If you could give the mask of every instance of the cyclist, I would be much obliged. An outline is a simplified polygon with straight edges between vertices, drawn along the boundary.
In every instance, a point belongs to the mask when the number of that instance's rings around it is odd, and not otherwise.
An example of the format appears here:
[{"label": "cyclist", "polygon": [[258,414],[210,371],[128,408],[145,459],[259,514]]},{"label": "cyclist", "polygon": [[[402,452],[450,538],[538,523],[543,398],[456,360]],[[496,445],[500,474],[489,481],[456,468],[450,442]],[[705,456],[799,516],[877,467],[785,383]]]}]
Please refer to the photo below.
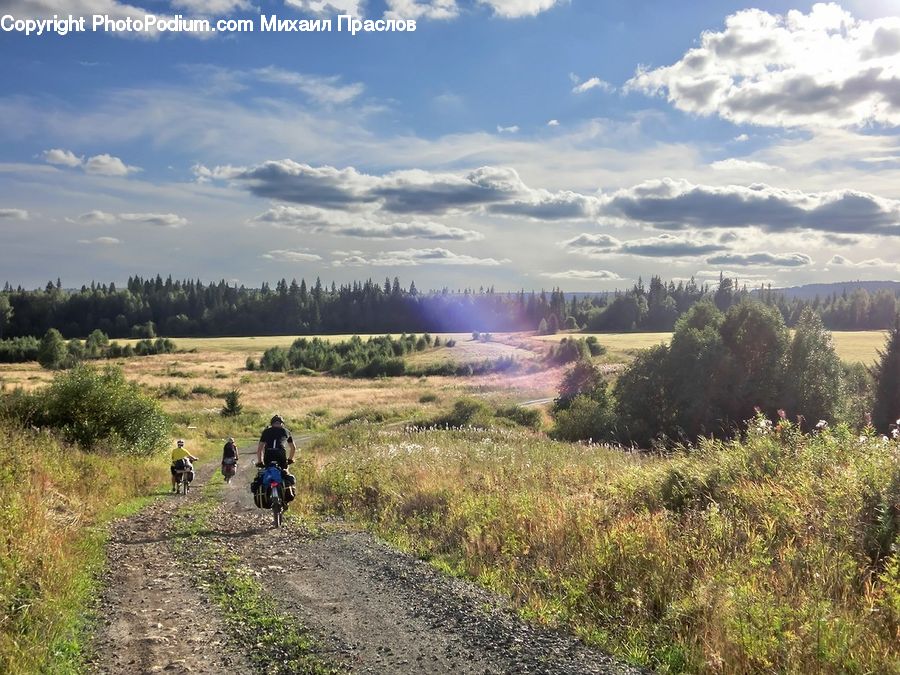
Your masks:
[{"label": "cyclist", "polygon": [[[270,425],[263,430],[257,448],[257,465],[266,466],[271,462],[275,460],[283,471],[287,471],[287,465],[293,462],[296,451],[296,447],[290,431],[285,427],[283,418],[276,414],[271,418]],[[286,455],[285,442],[290,450],[290,454]]]},{"label": "cyclist", "polygon": [[178,439],[176,446],[171,455],[172,463],[170,468],[171,472],[172,490],[173,493],[177,491],[176,485],[179,472],[190,470],[192,461],[197,461],[198,458],[190,454],[185,448],[185,443],[183,439]]},{"label": "cyclist", "polygon": [[224,446],[223,445],[222,468],[222,472],[224,476],[226,473],[226,465],[235,465],[238,463],[239,455],[238,450],[233,437],[228,437]]},{"label": "cyclist", "polygon": [[[262,468],[275,460],[281,470],[285,486],[290,488],[291,496],[285,501],[290,501],[292,497],[292,488],[295,483],[295,479],[287,470],[288,464],[293,463],[296,452],[296,447],[290,431],[284,425],[284,419],[277,414],[270,419],[270,425],[263,430],[257,448],[257,467]],[[291,453],[286,453],[285,442]]]}]

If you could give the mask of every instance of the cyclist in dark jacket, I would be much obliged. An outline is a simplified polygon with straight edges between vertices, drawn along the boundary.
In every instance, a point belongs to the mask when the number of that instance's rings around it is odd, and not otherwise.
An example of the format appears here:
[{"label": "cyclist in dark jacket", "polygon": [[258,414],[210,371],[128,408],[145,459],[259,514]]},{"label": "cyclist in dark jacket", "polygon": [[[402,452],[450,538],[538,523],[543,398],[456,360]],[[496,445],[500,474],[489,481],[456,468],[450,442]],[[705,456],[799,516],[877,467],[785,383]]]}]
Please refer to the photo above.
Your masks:
[{"label": "cyclist in dark jacket", "polygon": [[[290,432],[284,425],[283,417],[276,415],[271,418],[270,426],[263,430],[257,448],[257,462],[265,466],[275,460],[283,471],[287,469],[287,464],[293,462],[297,450]],[[286,454],[285,442],[291,452]]]}]

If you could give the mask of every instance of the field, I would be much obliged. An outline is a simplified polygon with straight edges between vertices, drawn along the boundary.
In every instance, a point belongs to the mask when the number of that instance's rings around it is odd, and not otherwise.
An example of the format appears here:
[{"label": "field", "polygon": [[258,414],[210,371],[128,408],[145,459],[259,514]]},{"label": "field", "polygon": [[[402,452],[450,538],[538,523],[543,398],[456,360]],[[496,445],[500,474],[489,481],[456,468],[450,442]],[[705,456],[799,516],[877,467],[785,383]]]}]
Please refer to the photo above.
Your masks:
[{"label": "field", "polygon": [[[512,355],[523,365],[514,373],[464,377],[406,377],[369,379],[248,371],[245,361],[273,345],[289,346],[295,337],[176,339],[178,353],[120,360],[127,377],[154,394],[174,420],[176,433],[203,457],[216,455],[225,435],[237,437],[242,448],[250,448],[273,411],[283,414],[294,433],[310,443],[300,452],[304,517],[313,521],[324,513],[340,515],[454,575],[474,580],[511,599],[530,620],[573,631],[591,644],[661,672],[900,672],[900,564],[889,558],[900,516],[880,517],[900,510],[900,458],[894,445],[843,428],[819,437],[772,430],[742,442],[707,444],[692,453],[650,456],[600,445],[575,445],[551,441],[544,434],[517,428],[439,430],[429,422],[447,413],[462,396],[498,405],[553,398],[565,368],[545,368],[540,362],[548,347],[565,335],[496,334],[489,343],[464,335],[440,335],[458,344],[411,354],[411,363],[472,362]],[[626,363],[638,349],[669,340],[670,333],[597,335],[609,352],[600,359],[607,364]],[[882,332],[834,334],[836,348],[846,361],[872,362],[885,337]],[[53,374],[34,364],[0,364],[2,387],[31,389],[50,380]],[[219,415],[225,392],[240,389],[244,412],[230,419]],[[142,465],[134,484],[146,489],[153,484],[152,461]],[[165,458],[158,458],[158,476],[165,480]]]},{"label": "field", "polygon": [[[846,362],[857,362],[870,365],[877,359],[877,351],[884,346],[887,333],[883,331],[836,331],[832,333],[835,348],[839,357]],[[608,334],[594,334],[602,345],[606,346],[612,356],[627,359],[636,350],[668,342],[672,333],[628,333]],[[533,340],[554,343],[567,336],[566,334],[535,336]],[[575,333],[576,337],[587,337],[587,334]]]}]

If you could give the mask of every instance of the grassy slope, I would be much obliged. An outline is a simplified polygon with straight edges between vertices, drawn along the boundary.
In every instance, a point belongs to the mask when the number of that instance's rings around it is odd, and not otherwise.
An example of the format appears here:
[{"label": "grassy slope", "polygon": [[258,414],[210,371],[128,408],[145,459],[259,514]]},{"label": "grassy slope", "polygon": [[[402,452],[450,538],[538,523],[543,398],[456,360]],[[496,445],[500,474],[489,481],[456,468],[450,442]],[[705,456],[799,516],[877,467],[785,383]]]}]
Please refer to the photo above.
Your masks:
[{"label": "grassy slope", "polygon": [[310,486],[329,507],[367,522],[380,533],[452,571],[472,577],[517,599],[526,614],[544,621],[567,625],[589,640],[635,662],[649,664],[663,672],[900,672],[900,490],[900,447],[871,438],[861,441],[844,429],[815,438],[775,432],[667,458],[638,458],[600,447],[570,446],[515,432],[372,431],[359,427],[320,443],[315,455],[320,470]]},{"label": "grassy slope", "polygon": [[136,509],[145,502],[135,496],[151,494],[163,475],[159,462],[130,458],[126,459],[83,453],[71,447],[63,447],[46,434],[18,431],[0,424],[0,447],[4,448],[0,466],[0,491],[4,497],[0,506],[0,673],[78,672],[83,655],[82,634],[86,611],[96,594],[95,576],[105,563],[105,531],[97,525]]}]

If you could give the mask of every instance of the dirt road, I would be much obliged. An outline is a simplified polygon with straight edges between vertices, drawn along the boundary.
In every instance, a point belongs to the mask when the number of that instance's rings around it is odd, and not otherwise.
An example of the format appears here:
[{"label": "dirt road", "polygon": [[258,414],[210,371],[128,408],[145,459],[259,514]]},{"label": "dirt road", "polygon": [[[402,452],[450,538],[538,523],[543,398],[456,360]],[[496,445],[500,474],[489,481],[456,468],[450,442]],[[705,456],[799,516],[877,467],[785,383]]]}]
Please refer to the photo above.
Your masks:
[{"label": "dirt road", "polygon": [[[358,673],[637,673],[566,635],[529,626],[516,617],[505,602],[470,583],[445,576],[423,562],[394,550],[369,535],[341,523],[329,523],[316,535],[289,525],[278,532],[270,527],[271,515],[256,508],[247,487],[255,470],[249,462],[243,462],[234,481],[218,490],[214,500],[206,504],[209,526],[184,536],[172,528],[172,520],[191,502],[201,500],[197,487],[188,497],[165,498],[142,513],[115,525],[110,552],[111,573],[104,601],[110,613],[97,638],[98,654],[95,670],[102,673],[186,672],[198,673],[272,672],[259,658],[261,646],[219,616],[219,607],[185,576],[191,565],[181,560],[186,545],[209,544],[217,561],[228,560],[253,573],[287,619],[302,627],[314,642],[313,657],[330,669]],[[212,469],[207,467],[194,483],[206,482]]]}]

